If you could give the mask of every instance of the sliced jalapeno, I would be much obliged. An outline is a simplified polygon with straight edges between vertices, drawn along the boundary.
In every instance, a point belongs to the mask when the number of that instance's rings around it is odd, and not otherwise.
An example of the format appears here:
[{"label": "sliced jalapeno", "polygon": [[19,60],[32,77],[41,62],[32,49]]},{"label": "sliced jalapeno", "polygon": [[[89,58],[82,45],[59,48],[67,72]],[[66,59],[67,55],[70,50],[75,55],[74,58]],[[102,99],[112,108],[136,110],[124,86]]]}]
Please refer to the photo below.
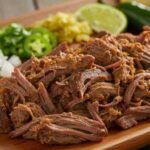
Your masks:
[{"label": "sliced jalapeno", "polygon": [[36,35],[32,35],[28,37],[27,37],[24,43],[24,52],[20,55],[25,54],[23,55],[27,54],[25,55],[30,56],[33,54],[38,57],[40,57],[48,53],[52,48],[51,44],[42,37],[42,36],[35,34]]}]

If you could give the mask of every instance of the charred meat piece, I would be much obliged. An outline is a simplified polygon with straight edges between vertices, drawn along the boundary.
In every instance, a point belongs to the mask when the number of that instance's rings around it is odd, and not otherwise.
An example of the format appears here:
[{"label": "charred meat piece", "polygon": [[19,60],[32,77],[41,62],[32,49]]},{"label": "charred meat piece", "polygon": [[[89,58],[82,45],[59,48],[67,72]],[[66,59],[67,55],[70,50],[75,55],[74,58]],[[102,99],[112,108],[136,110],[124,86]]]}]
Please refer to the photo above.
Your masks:
[{"label": "charred meat piece", "polygon": [[150,106],[141,106],[137,107],[130,107],[126,110],[125,115],[118,119],[117,122],[118,126],[119,126],[123,129],[127,129],[133,126],[135,126],[138,122],[139,121],[150,118]]},{"label": "charred meat piece", "polygon": [[[109,41],[106,41],[102,39],[97,39],[89,41],[88,41],[83,48],[83,52],[84,54],[88,54],[91,55],[95,57],[96,64],[103,66],[106,66],[114,63],[120,60],[121,60],[122,56],[122,52],[118,49],[118,47],[113,44]],[[108,59],[105,59],[106,58]]]},{"label": "charred meat piece", "polygon": [[26,125],[22,127],[21,128],[11,132],[10,135],[12,137],[16,137],[22,135],[26,138],[39,140],[42,144],[66,144],[79,143],[83,141],[99,141],[103,139],[103,138],[106,134],[104,129],[102,125],[98,122],[87,118],[82,116],[74,115],[71,113],[65,113],[61,114],[45,116],[39,118],[28,125]]},{"label": "charred meat piece", "polygon": [[34,119],[41,116],[45,115],[44,111],[42,110],[40,106],[34,103],[27,103],[25,104],[18,104],[18,106],[14,107],[14,108],[10,115],[11,117],[12,122],[14,126],[14,128],[16,128],[20,127],[29,122],[33,119]]}]

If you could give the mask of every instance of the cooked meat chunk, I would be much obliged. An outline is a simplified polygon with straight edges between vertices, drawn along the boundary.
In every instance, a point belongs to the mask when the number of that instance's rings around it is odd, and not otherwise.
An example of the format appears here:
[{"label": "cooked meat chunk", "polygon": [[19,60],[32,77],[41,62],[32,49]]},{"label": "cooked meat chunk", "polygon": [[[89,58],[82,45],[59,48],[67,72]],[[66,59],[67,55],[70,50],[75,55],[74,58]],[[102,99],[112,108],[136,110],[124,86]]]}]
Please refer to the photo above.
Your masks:
[{"label": "cooked meat chunk", "polygon": [[87,105],[87,109],[88,109],[91,116],[94,120],[96,120],[102,124],[107,134],[108,134],[108,131],[102,119],[98,113],[99,113],[98,107],[98,103],[94,103],[96,102],[92,103],[93,104],[89,103]]},{"label": "cooked meat chunk", "polygon": [[47,114],[56,113],[57,112],[56,108],[53,103],[52,100],[48,94],[46,89],[43,84],[44,83],[40,83],[39,86],[38,90],[40,97],[40,103],[43,109]]},{"label": "cooked meat chunk", "polygon": [[32,84],[37,85],[38,85],[39,82],[42,82],[47,86],[53,81],[57,78],[61,76],[62,74],[66,75],[70,75],[73,72],[77,70],[81,70],[81,71],[85,69],[90,69],[94,64],[94,57],[90,55],[85,55],[81,54],[77,55],[71,54],[61,53],[61,55],[57,56],[45,56],[45,58],[38,60],[34,58],[33,59],[31,69],[27,70],[24,74],[26,77]]},{"label": "cooked meat chunk", "polygon": [[94,84],[90,86],[88,93],[85,95],[85,99],[92,99],[94,101],[98,100],[99,101],[105,101],[110,98],[110,97],[115,96],[118,94],[118,86],[117,88],[114,84],[107,82],[98,82],[94,83]]},{"label": "cooked meat chunk", "polygon": [[123,47],[123,50],[126,52],[135,59],[140,61],[140,62],[143,66],[143,67],[147,69],[148,68],[150,68],[150,52],[149,48],[148,48],[140,43],[130,43],[132,44],[127,44],[127,45]]},{"label": "cooked meat chunk", "polygon": [[69,47],[68,46],[66,43],[63,43],[59,44],[55,49],[54,48],[52,52],[47,55],[58,55],[62,52],[67,52]]},{"label": "cooked meat chunk", "polygon": [[[147,47],[149,47],[150,41],[150,31],[149,30],[145,30],[138,35],[140,36],[137,36],[137,41],[141,43]],[[148,28],[149,27],[145,28],[148,29]]]},{"label": "cooked meat chunk", "polygon": [[149,118],[150,118],[150,106],[140,106],[138,107],[130,107],[126,110],[125,115],[120,118],[117,120],[117,124],[123,129],[127,129],[131,127],[136,125],[138,122],[138,121],[143,120]]},{"label": "cooked meat chunk", "polygon": [[72,74],[72,76],[70,77],[68,85],[69,85],[69,89],[70,89],[72,94],[74,98],[71,102],[68,103],[67,108],[72,109],[74,106],[83,101],[84,97],[84,94],[89,86],[91,86],[91,84],[95,82],[100,80],[103,81],[110,81],[111,79],[111,75],[106,71],[102,71],[98,69],[89,69],[83,72],[80,72]]},{"label": "cooked meat chunk", "polygon": [[100,110],[99,114],[102,119],[104,122],[107,128],[110,128],[115,126],[115,122],[117,118],[118,119],[122,114],[122,111],[120,107],[119,109],[116,105],[116,107],[108,107],[101,109]]},{"label": "cooked meat chunk", "polygon": [[7,89],[15,93],[19,96],[23,103],[25,102],[25,97],[28,96],[28,92],[27,94],[26,91],[21,87],[20,87],[15,79],[16,78],[4,78],[0,79],[0,88],[5,89]]},{"label": "cooked meat chunk", "polygon": [[128,57],[124,58],[123,58],[121,62],[120,66],[119,66],[115,68],[114,67],[112,74],[113,72],[114,79],[116,84],[121,84],[119,83],[124,84],[130,83],[130,82],[134,77],[135,71],[133,59],[134,58]]},{"label": "cooked meat chunk", "polygon": [[0,94],[0,133],[7,133],[11,131],[12,129],[12,125],[11,120],[9,116],[9,113],[5,105],[4,106],[3,98]]},{"label": "cooked meat chunk", "polygon": [[106,133],[102,125],[98,122],[87,118],[82,116],[74,115],[71,113],[64,113],[62,114],[44,116],[41,118],[36,118],[38,119],[32,122],[34,123],[29,123],[29,125],[26,125],[10,133],[11,137],[16,137],[22,135],[26,138],[39,140],[42,144],[46,143],[47,144],[66,144],[79,143],[83,141],[98,141],[102,140]]},{"label": "cooked meat chunk", "polygon": [[137,86],[134,92],[133,96],[133,100],[139,99],[140,98],[141,99],[146,98],[150,98],[150,77],[149,79],[147,78],[148,79],[144,78],[146,79],[141,79],[137,85]]},{"label": "cooked meat chunk", "polygon": [[[142,78],[148,78],[149,80],[150,76],[150,73],[140,73],[136,75],[134,80],[130,83],[125,92],[124,97],[124,101],[127,106],[129,105],[131,100],[136,88],[137,87],[139,83]],[[146,90],[148,90],[147,88]]]},{"label": "cooked meat chunk", "polygon": [[[96,63],[100,65],[105,66],[109,65],[118,61],[121,60],[122,56],[122,54],[120,50],[112,43],[108,41],[106,41],[102,39],[96,39],[89,41],[83,48],[83,53],[91,55],[95,57]],[[108,58],[106,59],[104,61],[104,58]]]},{"label": "cooked meat chunk", "polygon": [[19,69],[15,69],[13,73],[13,75],[22,88],[26,91],[27,94],[28,92],[29,97],[33,100],[31,101],[38,102],[39,102],[39,96],[37,90],[25,77],[20,71]]},{"label": "cooked meat chunk", "polygon": [[125,44],[125,42],[128,43],[126,42],[133,43],[136,41],[136,36],[130,33],[122,33],[120,34],[115,37],[118,42],[122,44]]},{"label": "cooked meat chunk", "polygon": [[72,74],[72,75],[69,80],[69,84],[68,84],[70,89],[71,89],[73,94],[75,95],[73,96],[81,97],[79,98],[83,99],[84,94],[88,87],[89,86],[93,83],[91,82],[95,82],[99,80],[104,81],[110,81],[111,79],[111,75],[106,71],[102,71],[99,69],[89,69],[85,70],[85,71]]},{"label": "cooked meat chunk", "polygon": [[43,110],[42,111],[41,107],[34,103],[27,103],[25,104],[18,104],[18,106],[14,107],[14,108],[10,115],[11,117],[12,123],[13,121],[14,128],[17,128],[22,126],[27,123],[31,121],[31,120],[44,115],[45,114]]}]

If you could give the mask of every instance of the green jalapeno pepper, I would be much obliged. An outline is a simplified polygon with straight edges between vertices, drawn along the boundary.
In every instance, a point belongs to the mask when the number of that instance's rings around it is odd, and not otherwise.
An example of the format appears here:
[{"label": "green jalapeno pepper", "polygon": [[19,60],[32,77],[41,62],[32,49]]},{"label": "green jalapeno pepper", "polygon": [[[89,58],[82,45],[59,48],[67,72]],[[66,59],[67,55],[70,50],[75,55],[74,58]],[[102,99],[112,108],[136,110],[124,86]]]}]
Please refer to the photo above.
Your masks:
[{"label": "green jalapeno pepper", "polygon": [[28,37],[26,39],[24,43],[24,51],[20,54],[23,58],[23,54],[25,57],[31,56],[33,53],[36,57],[40,57],[48,53],[52,48],[51,44],[47,41],[41,36],[36,34],[34,35],[35,34],[31,35]]},{"label": "green jalapeno pepper", "polygon": [[46,28],[39,27],[37,28],[32,29],[32,34],[41,35],[45,40],[49,41],[49,42],[51,45],[53,49],[57,44],[57,40],[55,35],[47,30]]},{"label": "green jalapeno pepper", "polygon": [[6,56],[17,55],[21,58],[26,59],[31,57],[32,55],[32,54],[38,57],[42,57],[44,55],[48,53],[56,46],[57,42],[55,35],[54,35],[46,29],[42,27],[30,28],[25,28],[22,26],[18,24],[13,23],[2,29],[0,31],[0,48]]},{"label": "green jalapeno pepper", "polygon": [[124,12],[128,19],[129,25],[129,27],[133,28],[133,30],[136,29],[136,30],[140,30],[144,27],[142,26],[149,25],[150,25],[150,7],[148,7],[140,3],[133,1],[131,2],[127,2],[123,3],[118,6],[119,9]]}]

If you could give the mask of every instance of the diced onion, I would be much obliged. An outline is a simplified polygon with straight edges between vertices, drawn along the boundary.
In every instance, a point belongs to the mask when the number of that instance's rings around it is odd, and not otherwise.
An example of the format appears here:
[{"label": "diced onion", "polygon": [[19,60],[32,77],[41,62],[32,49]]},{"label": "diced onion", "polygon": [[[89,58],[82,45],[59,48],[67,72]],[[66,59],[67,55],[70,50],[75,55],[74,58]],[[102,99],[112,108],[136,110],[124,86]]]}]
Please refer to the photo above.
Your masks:
[{"label": "diced onion", "polygon": [[8,61],[15,67],[19,66],[20,64],[21,66],[21,61],[19,57],[15,55],[14,55],[10,57]]},{"label": "diced onion", "polygon": [[4,58],[0,58],[0,69],[2,67],[5,60]]},{"label": "diced onion", "polygon": [[5,77],[10,77],[12,72],[13,72],[14,68],[14,66],[12,64],[5,60],[3,64],[1,69],[0,76]]},{"label": "diced onion", "polygon": [[15,67],[19,66],[21,63],[21,61],[19,57],[15,55],[11,56],[8,61],[8,57],[3,55],[2,51],[0,49],[0,76],[3,77],[10,77]]}]

